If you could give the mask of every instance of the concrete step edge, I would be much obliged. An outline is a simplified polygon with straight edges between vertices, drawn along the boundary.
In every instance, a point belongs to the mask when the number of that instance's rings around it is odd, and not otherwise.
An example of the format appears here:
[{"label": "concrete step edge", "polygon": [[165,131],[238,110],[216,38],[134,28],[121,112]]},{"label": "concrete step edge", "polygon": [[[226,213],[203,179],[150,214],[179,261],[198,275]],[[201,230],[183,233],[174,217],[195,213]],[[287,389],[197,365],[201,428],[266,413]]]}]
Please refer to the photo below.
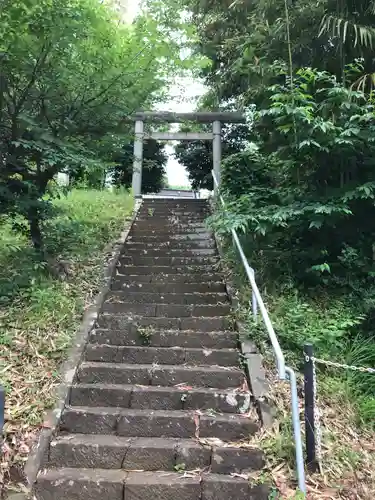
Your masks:
[{"label": "concrete step edge", "polygon": [[102,313],[97,322],[98,328],[104,328],[108,330],[122,330],[127,327],[132,328],[145,329],[150,328],[159,331],[163,330],[188,331],[196,331],[209,333],[219,331],[229,331],[233,326],[233,319],[226,315],[222,316],[198,316],[200,317],[190,316],[181,318],[180,316],[151,316],[147,317],[131,312],[119,314],[108,314]]},{"label": "concrete step edge", "polygon": [[163,364],[156,367],[152,364],[117,363],[83,361],[78,368],[106,368],[115,370],[138,369],[145,369],[151,371],[158,369],[177,371],[196,372],[207,372],[211,373],[220,372],[226,372],[224,373],[234,372],[242,374],[243,372],[238,366],[230,366],[226,367],[218,365],[190,365],[186,364],[182,365],[171,365]]},{"label": "concrete step edge", "polygon": [[[132,317],[139,316],[145,319],[156,319],[161,318],[178,319],[182,321],[192,318],[199,320],[208,321],[214,319],[227,319],[231,311],[231,307],[230,303],[223,305],[204,305],[200,304],[194,305],[180,304],[156,303],[145,303],[123,302],[114,303],[106,302],[103,306],[103,312],[102,316],[108,317],[109,316],[117,317],[133,315]],[[118,304],[124,311],[110,310],[115,308],[110,304]],[[184,314],[185,311],[191,313],[189,314]],[[139,306],[135,312],[136,306]]]},{"label": "concrete step edge", "polygon": [[176,346],[165,347],[145,346],[126,346],[107,344],[101,344],[89,343],[84,354],[84,360],[90,362],[104,362],[138,364],[140,361],[144,363],[157,363],[162,366],[166,364],[171,365],[214,366],[238,366],[240,357],[240,351],[234,348],[215,349],[193,348],[188,348]]},{"label": "concrete step edge", "polygon": [[248,390],[228,388],[220,389],[214,388],[189,386],[184,383],[176,386],[163,387],[146,385],[102,384],[98,383],[90,384],[76,383],[70,387],[70,406],[85,406],[90,407],[103,406],[134,409],[165,410],[173,411],[186,410],[202,411],[209,409],[221,414],[247,413],[251,405],[251,395]]},{"label": "concrete step edge", "polygon": [[175,467],[183,464],[183,470],[201,469],[211,467],[211,472],[222,474],[250,472],[261,469],[264,465],[263,453],[257,448],[242,447],[229,443],[225,443],[218,439],[207,439],[203,440],[153,437],[154,438],[130,438],[104,435],[76,434],[67,434],[55,438],[50,444],[50,458],[49,465],[60,466],[79,467],[132,470],[158,471],[162,470],[174,471]]},{"label": "concrete step edge", "polygon": [[[223,284],[222,278],[220,273],[209,274],[206,276],[216,277],[216,280],[208,282],[204,281],[205,274],[197,273],[182,273],[177,276],[182,278],[186,277],[196,276],[198,280],[198,276],[202,277],[201,281],[188,282],[190,283],[199,284],[205,283],[203,284],[208,284],[212,283],[216,284],[218,283]],[[151,276],[148,274],[122,274],[118,269],[115,278],[117,278],[122,276],[127,278],[127,280],[136,277]],[[161,273],[150,275],[153,276],[163,276],[164,280],[160,282],[158,284],[174,284],[173,282],[169,283],[165,281],[169,277],[174,278],[177,273],[169,274]]]},{"label": "concrete step edge", "polygon": [[[229,325],[224,325],[220,320],[220,324],[212,325],[210,321],[210,328],[202,327],[194,322],[193,328],[185,323],[180,324],[180,321],[176,319],[171,322],[164,317],[162,322],[143,322],[141,326],[138,326],[129,320],[126,324],[116,320],[115,322],[99,322],[99,326],[92,331],[90,337],[90,342],[94,344],[127,345],[149,345],[155,347],[170,347],[174,346],[202,348],[208,349],[213,348],[221,348],[225,347],[234,348],[238,346],[238,333],[224,328]],[[187,326],[179,330],[179,326]]]},{"label": "concrete step edge", "polygon": [[[217,296],[221,298],[229,297],[225,292],[195,292],[191,291],[189,292],[165,292],[165,295],[171,296],[202,297],[202,298],[206,297]],[[141,290],[132,292],[132,296],[146,296],[144,295],[160,296],[160,292],[145,292]],[[127,295],[126,290],[125,292],[119,291],[110,295],[112,296],[114,295],[122,297]]]},{"label": "concrete step edge", "polygon": [[194,420],[197,416],[204,419],[214,420],[219,420],[223,422],[234,423],[234,422],[246,424],[257,420],[256,413],[253,414],[254,418],[250,418],[248,414],[244,415],[233,413],[218,413],[214,415],[208,410],[203,411],[189,410],[172,410],[138,409],[111,407],[66,406],[64,413],[71,411],[75,412],[78,414],[88,414],[100,416],[104,415],[121,416],[137,416],[149,418],[152,416],[166,416],[175,419],[190,417]]},{"label": "concrete step edge", "polygon": [[245,442],[241,443],[226,443],[218,439],[202,439],[201,443],[198,439],[171,438],[155,437],[151,438],[137,437],[130,438],[121,436],[98,434],[72,434],[68,433],[58,435],[53,438],[51,442],[51,446],[55,446],[59,443],[75,445],[77,444],[98,445],[122,446],[145,447],[153,448],[162,445],[168,448],[175,449],[177,446],[194,448],[198,445],[209,449],[228,450],[246,450],[250,452],[259,450],[259,448],[250,446]]},{"label": "concrete step edge", "polygon": [[176,364],[172,365],[153,363],[155,364],[116,363],[84,361],[80,365],[77,371],[76,380],[83,383],[103,383],[120,384],[118,383],[148,385],[168,387],[183,383],[189,385],[204,387],[221,388],[227,388],[229,387],[238,388],[242,386],[245,380],[245,376],[242,370],[235,366],[223,366],[201,365],[197,366],[185,364],[183,365]]},{"label": "concrete step edge", "polygon": [[206,473],[187,476],[174,472],[129,472],[116,470],[59,468],[61,469],[46,469],[40,472],[35,488],[38,498],[48,499],[55,498],[70,498],[69,496],[83,500],[92,500],[98,498],[109,498],[113,500],[135,499],[150,500],[163,500],[168,497],[175,499],[180,497],[186,500],[247,500],[251,499],[264,500],[269,499],[270,487],[262,484],[252,485],[248,479],[224,475]]},{"label": "concrete step edge", "polygon": [[227,442],[240,441],[249,437],[259,431],[259,424],[255,410],[251,414],[241,415],[234,413],[227,413],[213,414],[211,410],[175,410],[135,409],[112,407],[103,407],[76,406],[72,407],[66,407],[61,417],[60,430],[64,432],[90,434],[104,434],[131,437],[151,437],[193,438],[199,434],[199,438],[210,438],[215,437]]},{"label": "concrete step edge", "polygon": [[136,389],[140,389],[145,391],[158,392],[168,390],[168,392],[183,393],[187,391],[192,393],[207,394],[231,395],[235,394],[240,395],[250,395],[250,392],[229,388],[220,388],[222,389],[203,387],[187,387],[183,384],[179,384],[178,386],[164,387],[146,385],[132,384],[113,384],[95,383],[91,384],[75,383],[70,387],[74,388],[95,389],[101,390],[110,389],[116,389],[126,391],[131,391]]},{"label": "concrete step edge", "polygon": [[[114,300],[107,300],[103,305],[102,311],[107,312],[112,312],[116,314],[131,312],[135,310],[146,317],[159,316],[161,317],[166,315],[176,317],[197,317],[204,316],[209,317],[213,312],[215,316],[225,316],[231,312],[231,305],[228,299],[222,301],[224,302],[210,303],[199,302],[195,303],[181,303],[170,301],[161,301],[158,295],[158,302],[153,302],[152,300],[148,301]],[[123,297],[126,299],[131,297]]]},{"label": "concrete step edge", "polygon": [[[213,294],[226,294],[224,282],[211,282],[210,284],[186,283],[176,283],[172,284],[168,283],[132,283],[127,280],[123,280],[115,279],[110,289],[115,293],[119,292],[126,293],[167,293],[186,294],[197,293],[206,294],[204,293]],[[194,291],[194,289],[201,290],[198,292]]]}]

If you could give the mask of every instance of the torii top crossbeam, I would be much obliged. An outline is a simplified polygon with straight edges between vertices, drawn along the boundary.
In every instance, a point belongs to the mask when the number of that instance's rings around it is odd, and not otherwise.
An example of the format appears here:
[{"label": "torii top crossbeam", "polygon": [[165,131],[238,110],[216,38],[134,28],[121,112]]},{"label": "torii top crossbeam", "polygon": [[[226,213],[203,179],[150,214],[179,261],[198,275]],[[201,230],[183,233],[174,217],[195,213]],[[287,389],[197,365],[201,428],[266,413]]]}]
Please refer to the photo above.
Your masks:
[{"label": "torii top crossbeam", "polygon": [[190,121],[202,123],[212,123],[216,121],[227,123],[245,123],[245,118],[243,114],[238,112],[200,112],[178,113],[167,111],[162,111],[160,112],[138,112],[133,115],[133,120],[136,121],[162,122],[171,123],[179,123],[187,121]]}]

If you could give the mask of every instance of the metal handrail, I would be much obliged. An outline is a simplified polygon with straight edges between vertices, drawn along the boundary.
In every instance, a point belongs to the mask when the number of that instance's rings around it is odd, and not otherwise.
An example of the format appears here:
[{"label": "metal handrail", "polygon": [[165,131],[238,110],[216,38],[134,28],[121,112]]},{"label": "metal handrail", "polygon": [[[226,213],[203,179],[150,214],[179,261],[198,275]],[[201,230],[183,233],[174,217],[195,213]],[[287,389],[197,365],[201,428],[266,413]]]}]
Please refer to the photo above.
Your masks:
[{"label": "metal handrail", "polygon": [[[236,230],[232,228],[231,231],[232,236],[243,265],[251,287],[252,293],[252,299],[251,304],[254,317],[256,318],[258,314],[258,306],[265,325],[277,362],[278,376],[280,380],[288,380],[290,384],[291,396],[291,407],[293,426],[293,430],[295,445],[295,452],[297,469],[298,485],[301,492],[306,493],[305,475],[302,445],[300,417],[299,416],[299,405],[296,376],[293,369],[285,365],[285,358],[282,351],[267,310],[255,280],[255,271],[249,264],[242,247]],[[222,196],[219,192],[220,187],[214,171],[212,171],[215,191],[224,209],[226,209],[226,205]]]}]

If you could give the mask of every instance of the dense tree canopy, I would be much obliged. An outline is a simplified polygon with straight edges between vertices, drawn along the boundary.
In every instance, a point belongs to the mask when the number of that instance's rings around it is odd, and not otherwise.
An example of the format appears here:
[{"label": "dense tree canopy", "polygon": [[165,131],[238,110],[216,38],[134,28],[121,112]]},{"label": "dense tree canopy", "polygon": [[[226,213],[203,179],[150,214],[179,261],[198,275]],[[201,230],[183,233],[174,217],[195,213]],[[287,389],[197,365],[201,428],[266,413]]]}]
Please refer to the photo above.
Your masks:
[{"label": "dense tree canopy", "polygon": [[[290,55],[294,68],[311,67],[329,71],[341,80],[345,78],[344,67],[356,58],[363,58],[363,75],[371,75],[375,70],[375,62],[373,56],[373,48],[375,44],[375,13],[373,0],[343,0],[324,0],[317,2],[298,0],[291,2],[283,0],[236,0],[181,0],[185,7],[189,8],[198,34],[198,50],[212,62],[211,66],[206,66],[205,75],[217,105],[241,95],[241,104],[252,103],[260,97],[256,91],[260,86],[267,86],[271,82],[280,82],[279,73],[290,61]],[[369,77],[367,83],[372,82]]]},{"label": "dense tree canopy", "polygon": [[[165,168],[167,161],[167,157],[164,151],[164,145],[153,139],[144,140],[142,175],[142,193],[157,193],[163,188],[165,176]],[[119,186],[123,186],[130,188],[132,184],[133,166],[133,162],[134,156],[132,143],[125,144],[119,154],[115,155],[114,160],[116,164],[112,171],[115,184]]]},{"label": "dense tree canopy", "polygon": [[[371,367],[375,361],[372,324],[375,316],[375,229],[372,222],[375,215],[375,193],[374,90],[375,2],[324,0],[318,2],[274,0],[180,0],[181,8],[188,10],[196,32],[195,48],[211,62],[201,70],[207,86],[207,93],[200,105],[213,110],[242,110],[248,119],[246,138],[234,135],[234,147],[223,160],[222,188],[227,199],[227,211],[214,214],[213,223],[217,230],[227,235],[234,226],[241,232],[247,253],[258,272],[258,278],[270,288],[293,289],[294,298],[300,293],[304,296],[278,328],[284,342],[298,353],[307,336],[290,334],[290,328],[302,331],[305,325],[306,300],[320,300],[319,308],[327,307],[330,317],[335,317],[333,329],[316,329],[314,324],[308,325],[310,338],[321,352],[343,359],[360,346],[362,356],[357,362]],[[212,163],[205,158],[200,164],[198,154],[186,146],[179,157],[191,173],[194,164],[196,181],[209,175]],[[373,397],[363,403],[366,418],[373,421],[375,414],[375,386],[367,379],[354,377],[356,388]],[[343,315],[334,305],[342,296],[349,312]]]},{"label": "dense tree canopy", "polygon": [[[196,140],[198,141],[182,141],[175,146],[175,153],[177,158],[186,169],[193,188],[197,190],[202,189],[213,190],[213,181],[211,172],[213,167],[212,146],[212,141]],[[231,155],[240,151],[244,142],[248,136],[248,128],[241,125],[222,126],[222,158],[224,159]],[[205,127],[208,131],[209,127]]]},{"label": "dense tree canopy", "polygon": [[96,0],[2,0],[0,15],[0,214],[21,215],[21,219],[17,218],[17,227],[29,231],[36,249],[42,247],[41,222],[48,214],[51,181],[58,171],[74,172],[74,170],[106,168],[106,163],[113,161],[113,154],[129,141],[133,133],[132,126],[126,119],[134,110],[150,107],[164,95],[170,75],[189,65],[189,58],[180,59],[181,42],[171,35],[184,27],[178,24],[176,15],[173,26],[166,28],[158,24],[158,4],[152,0],[146,3],[145,9],[132,25],[123,24],[107,5]]}]

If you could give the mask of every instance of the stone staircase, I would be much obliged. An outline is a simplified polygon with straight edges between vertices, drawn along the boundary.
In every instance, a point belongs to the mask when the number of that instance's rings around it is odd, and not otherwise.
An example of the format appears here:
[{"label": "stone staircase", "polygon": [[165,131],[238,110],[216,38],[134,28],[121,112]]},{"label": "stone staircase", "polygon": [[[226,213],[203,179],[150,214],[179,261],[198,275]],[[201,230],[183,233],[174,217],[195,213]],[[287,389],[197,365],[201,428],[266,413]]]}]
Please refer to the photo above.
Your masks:
[{"label": "stone staircase", "polygon": [[39,473],[35,490],[36,498],[42,500],[97,500],[243,500],[268,498],[267,489],[248,480],[248,475],[263,467],[263,457],[259,449],[244,446],[258,429],[256,414],[252,409],[245,376],[240,367],[237,335],[232,327],[231,310],[220,269],[219,259],[214,240],[203,223],[210,209],[204,200],[150,200],[143,202],[123,250],[112,286],[96,328],[92,333],[70,394],[70,403],[63,413],[58,434],[50,444],[46,468]]}]

